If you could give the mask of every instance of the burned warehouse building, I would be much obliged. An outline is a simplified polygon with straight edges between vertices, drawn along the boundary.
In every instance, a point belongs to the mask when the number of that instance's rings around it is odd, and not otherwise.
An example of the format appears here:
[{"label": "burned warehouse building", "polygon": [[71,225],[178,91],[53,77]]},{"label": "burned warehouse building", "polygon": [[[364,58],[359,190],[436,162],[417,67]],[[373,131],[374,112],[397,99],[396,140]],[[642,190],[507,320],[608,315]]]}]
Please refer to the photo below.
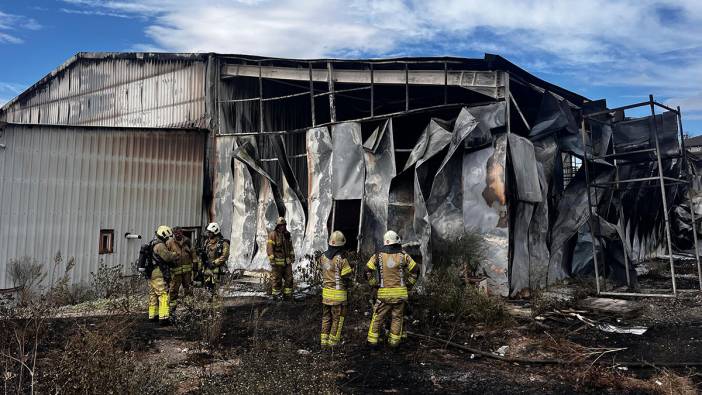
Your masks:
[{"label": "burned warehouse building", "polygon": [[[451,259],[459,260],[466,238],[479,236],[487,247],[482,262],[466,262],[487,277],[492,293],[519,297],[574,276],[596,276],[599,293],[636,287],[636,263],[653,254],[670,260],[672,287],[659,293],[676,293],[674,254],[695,255],[701,288],[695,221],[702,214],[695,158],[685,152],[680,110],[650,100],[611,110],[604,100],[592,100],[537,78],[499,56],[487,54],[480,59],[446,57],[349,60],[324,59],[304,60],[217,54],[115,53],[79,53],[0,109],[0,287],[13,287],[5,269],[8,261],[26,256],[49,263],[57,253],[75,258],[74,282],[85,281],[100,262],[129,267],[143,243],[161,223],[182,227],[195,239],[206,223],[216,220],[231,243],[229,269],[266,270],[266,235],[280,215],[286,217],[295,247],[297,265],[304,266],[317,251],[325,250],[330,231],[341,229],[360,256],[371,255],[387,229],[398,230],[405,248],[418,258],[423,274]],[[635,107],[649,112],[643,117],[628,116]]]}]

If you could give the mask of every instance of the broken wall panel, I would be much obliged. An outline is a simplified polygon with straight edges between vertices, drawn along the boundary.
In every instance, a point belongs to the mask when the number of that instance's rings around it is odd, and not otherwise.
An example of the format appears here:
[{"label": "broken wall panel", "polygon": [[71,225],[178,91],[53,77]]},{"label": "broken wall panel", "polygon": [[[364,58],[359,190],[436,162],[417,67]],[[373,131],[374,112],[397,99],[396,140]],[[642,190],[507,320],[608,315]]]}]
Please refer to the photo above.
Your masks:
[{"label": "broken wall panel", "polygon": [[266,270],[270,268],[270,264],[267,253],[267,247],[268,233],[274,229],[279,213],[274,196],[272,183],[265,177],[259,174],[254,175],[260,178],[260,187],[258,195],[257,223],[256,240],[257,250],[247,270]]},{"label": "broken wall panel", "polygon": [[302,259],[303,243],[305,232],[306,219],[305,210],[302,203],[293,189],[285,178],[283,181],[283,199],[285,207],[285,217],[287,224],[287,228],[291,235],[292,242],[296,257],[296,261]]},{"label": "broken wall panel", "polygon": [[431,225],[431,237],[432,249],[437,252],[443,249],[452,248],[462,237],[464,233],[464,228],[462,208],[463,196],[463,189],[460,182],[462,175],[462,156],[464,139],[476,129],[478,122],[467,109],[463,107],[455,123],[451,141],[446,154],[434,178],[429,196],[426,201],[426,205]]},{"label": "broken wall panel", "polygon": [[[509,269],[510,295],[515,296],[519,293],[530,288],[531,266],[531,250],[533,246],[530,243],[529,233],[537,203],[547,200],[542,194],[542,181],[540,177],[532,143],[525,138],[509,133],[508,138],[509,160],[513,182],[515,186],[515,196],[516,200],[513,205],[513,214],[511,220],[511,249]],[[542,264],[547,267],[545,260]]]},{"label": "broken wall panel", "polygon": [[233,236],[231,235],[233,215],[233,198],[234,186],[233,173],[231,170],[231,160],[235,145],[235,138],[232,136],[224,136],[215,140],[216,144],[217,167],[214,179],[214,202],[213,206],[214,216],[212,220],[218,223],[224,237],[229,239]]},{"label": "broken wall panel", "polygon": [[229,265],[230,269],[249,269],[256,247],[257,220],[258,200],[251,172],[245,164],[233,158],[231,160],[231,171],[233,175],[233,209],[231,225],[231,247]]},{"label": "broken wall panel", "polygon": [[365,177],[363,203],[363,214],[361,248],[361,253],[365,255],[372,255],[382,244],[383,234],[388,228],[388,213],[389,193],[391,182],[396,175],[395,162],[392,119],[389,119],[371,135],[364,145],[365,169]]},{"label": "broken wall panel", "polygon": [[508,134],[508,145],[516,187],[516,195],[517,199],[524,202],[537,203],[542,201],[542,197],[534,149],[532,144],[528,139],[512,134]]},{"label": "broken wall panel", "polygon": [[[587,222],[589,216],[588,201],[588,189],[585,181],[584,169],[580,169],[566,189],[557,208],[557,218],[552,227],[550,249],[551,255],[549,261],[548,284],[551,285],[571,276],[571,264],[567,249],[572,237],[576,235],[581,226]],[[614,169],[602,169],[595,178],[594,183],[602,183],[613,180]],[[597,188],[590,188],[590,199],[593,205],[598,205],[605,194]]]},{"label": "broken wall panel", "polygon": [[490,289],[497,294],[508,296],[508,280],[507,275],[509,240],[508,217],[505,174],[506,174],[507,137],[504,135],[496,138],[493,146],[469,153],[464,153],[462,168],[463,198],[462,207],[465,232],[476,232],[482,236],[486,246],[485,259],[479,263],[479,268],[488,278],[488,284]]},{"label": "broken wall panel", "polygon": [[[638,118],[614,123],[613,141],[617,153],[645,149],[655,148],[654,131],[654,126],[651,115],[646,117]],[[677,115],[672,112],[668,111],[655,116],[655,128],[657,131],[660,147],[661,155],[666,156],[674,155],[679,152],[678,137],[679,137],[678,128]]]},{"label": "broken wall panel", "polygon": [[529,235],[528,239],[529,247],[529,287],[531,290],[542,289],[547,286],[548,274],[548,264],[550,256],[550,252],[548,248],[549,228],[549,211],[548,186],[542,164],[537,163],[541,191],[543,198],[541,202],[536,203],[531,223],[529,227]]},{"label": "broken wall panel", "polygon": [[428,213],[426,209],[425,192],[428,197],[428,190],[432,180],[429,171],[430,164],[433,159],[441,159],[436,156],[450,144],[452,134],[447,129],[446,122],[432,118],[412,150],[404,171],[409,171],[414,165],[413,178],[413,196],[414,204],[413,208],[414,216],[411,220],[413,229],[422,258],[422,274],[424,274],[431,263],[431,228]]},{"label": "broken wall panel", "polygon": [[361,124],[356,122],[339,123],[332,127],[332,145],[333,149],[332,162],[333,199],[338,200],[362,199],[363,195],[365,173],[364,164],[364,157],[362,143]]},{"label": "broken wall panel", "polygon": [[332,204],[332,159],[333,149],[332,142],[327,127],[308,129],[306,136],[308,171],[308,218],[302,248],[300,255],[305,257],[304,260],[311,258],[316,251],[325,251],[327,247],[327,240],[328,236],[327,221],[331,212]]},{"label": "broken wall panel", "polygon": [[477,129],[464,139],[465,148],[477,148],[493,145],[493,130],[505,126],[505,101],[500,102],[483,106],[470,107],[468,110],[478,122]]}]

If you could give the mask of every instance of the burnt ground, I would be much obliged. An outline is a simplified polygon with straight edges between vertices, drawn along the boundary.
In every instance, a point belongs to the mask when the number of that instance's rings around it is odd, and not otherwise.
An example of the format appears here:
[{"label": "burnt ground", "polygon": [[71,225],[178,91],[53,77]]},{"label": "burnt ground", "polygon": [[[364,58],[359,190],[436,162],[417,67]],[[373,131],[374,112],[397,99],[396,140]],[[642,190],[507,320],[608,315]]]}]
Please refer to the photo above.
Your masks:
[{"label": "burnt ground", "polygon": [[[508,345],[506,356],[535,359],[585,360],[575,365],[510,363],[463,351],[441,342],[410,337],[397,351],[386,348],[370,349],[364,344],[369,320],[369,304],[358,297],[351,303],[343,333],[346,342],[333,350],[320,350],[318,345],[321,308],[317,297],[282,303],[254,297],[227,300],[223,312],[222,326],[211,343],[186,335],[176,327],[163,328],[149,322],[141,315],[112,316],[106,324],[105,317],[53,319],[49,325],[47,347],[60,348],[63,340],[77,329],[104,326],[116,328],[128,321],[132,326],[120,347],[142,361],[163,364],[176,394],[268,393],[282,391],[293,393],[494,393],[524,394],[553,393],[600,394],[696,393],[701,388],[702,378],[699,368],[682,366],[686,363],[702,364],[702,294],[688,293],[677,299],[642,298],[642,314],[630,319],[581,313],[589,318],[622,326],[642,325],[649,328],[644,335],[605,333],[565,314],[555,314],[542,321],[522,315],[492,326],[456,324],[449,317],[439,325],[420,321],[422,307],[417,307],[407,323],[409,330],[489,352]],[[641,278],[641,286],[650,288],[665,283],[665,273],[653,271]],[[623,362],[642,362],[642,366],[619,366]],[[602,353],[615,348],[624,350]],[[681,270],[692,273],[693,267]]]}]

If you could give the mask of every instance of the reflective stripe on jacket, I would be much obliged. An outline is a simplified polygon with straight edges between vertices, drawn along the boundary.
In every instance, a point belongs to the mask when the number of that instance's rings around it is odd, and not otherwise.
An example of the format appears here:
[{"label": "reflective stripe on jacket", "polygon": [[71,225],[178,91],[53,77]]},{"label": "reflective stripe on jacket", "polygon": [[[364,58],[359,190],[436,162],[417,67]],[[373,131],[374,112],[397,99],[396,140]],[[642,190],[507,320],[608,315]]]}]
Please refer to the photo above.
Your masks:
[{"label": "reflective stripe on jacket", "polygon": [[320,256],[320,264],[322,272],[323,288],[322,292],[323,304],[330,305],[340,304],[346,302],[347,296],[346,282],[352,273],[352,270],[347,259],[340,254],[336,254],[331,260],[325,255]]},{"label": "reflective stripe on jacket", "polygon": [[383,252],[373,255],[368,262],[366,266],[367,275],[371,284],[378,287],[378,291],[377,296],[379,300],[387,301],[406,300],[408,296],[407,286],[413,286],[417,279],[418,265],[405,251],[395,253],[387,253]]}]

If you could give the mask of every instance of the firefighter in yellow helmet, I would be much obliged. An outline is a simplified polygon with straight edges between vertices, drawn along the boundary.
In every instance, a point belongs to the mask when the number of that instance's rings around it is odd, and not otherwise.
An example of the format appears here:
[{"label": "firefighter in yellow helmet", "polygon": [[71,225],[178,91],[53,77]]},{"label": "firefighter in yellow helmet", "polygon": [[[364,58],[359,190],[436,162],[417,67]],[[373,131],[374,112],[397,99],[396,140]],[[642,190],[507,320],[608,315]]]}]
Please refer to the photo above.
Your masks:
[{"label": "firefighter in yellow helmet", "polygon": [[149,276],[149,302],[148,311],[149,319],[153,321],[157,320],[163,325],[168,325],[170,316],[169,297],[168,285],[171,279],[171,267],[177,265],[179,260],[179,255],[173,248],[173,233],[170,227],[163,225],[157,229],[155,238],[151,243],[153,266]]},{"label": "firefighter in yellow helmet", "polygon": [[285,299],[291,300],[293,291],[293,280],[292,267],[295,257],[291,236],[286,227],[286,221],[283,217],[279,217],[276,222],[276,226],[273,231],[269,233],[267,243],[267,254],[271,266],[272,294],[274,297],[278,297],[282,294]]},{"label": "firefighter in yellow helmet", "polygon": [[230,241],[224,238],[218,224],[214,222],[208,225],[206,229],[207,233],[207,240],[204,246],[206,258],[206,262],[203,262],[204,268],[204,279],[205,285],[210,291],[212,295],[216,295],[220,276],[225,273],[227,269],[226,265],[229,258],[230,250]]},{"label": "firefighter in yellow helmet", "polygon": [[416,283],[418,275],[418,265],[401,247],[400,238],[396,232],[389,230],[384,235],[384,245],[381,250],[372,256],[366,266],[366,276],[371,286],[377,288],[377,298],[367,337],[368,343],[373,346],[377,345],[379,341],[380,331],[387,316],[391,317],[390,332],[388,336],[388,344],[392,347],[397,347],[402,339],[403,331],[403,321],[405,304],[408,298],[408,289]]},{"label": "firefighter in yellow helmet", "polygon": [[171,279],[169,293],[169,298],[171,315],[174,313],[178,303],[180,287],[182,286],[185,296],[192,295],[192,282],[193,264],[198,265],[198,257],[190,239],[184,235],[183,230],[179,227],[173,228],[173,243],[174,249],[178,254],[180,258],[179,265],[172,269],[171,274]]},{"label": "firefighter in yellow helmet", "polygon": [[322,272],[323,285],[322,296],[322,318],[321,347],[335,346],[339,344],[347,307],[347,293],[351,280],[352,270],[344,253],[344,248],[346,241],[344,234],[339,231],[334,231],[330,236],[327,251],[318,259]]}]

